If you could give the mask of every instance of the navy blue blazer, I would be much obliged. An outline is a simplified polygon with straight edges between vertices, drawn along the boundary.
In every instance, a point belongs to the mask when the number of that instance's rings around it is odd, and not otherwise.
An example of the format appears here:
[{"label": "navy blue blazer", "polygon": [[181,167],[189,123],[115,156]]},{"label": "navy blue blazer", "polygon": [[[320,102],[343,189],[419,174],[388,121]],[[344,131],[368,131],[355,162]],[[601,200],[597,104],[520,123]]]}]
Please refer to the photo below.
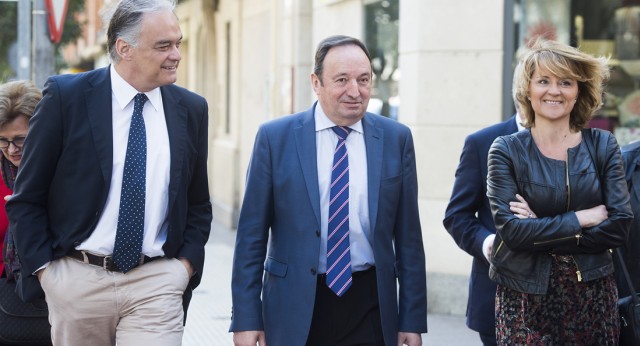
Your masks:
[{"label": "navy blue blazer", "polygon": [[[320,252],[320,194],[318,184],[314,106],[306,111],[274,120],[262,125],[257,134],[247,176],[246,189],[238,226],[232,277],[233,314],[230,331],[264,330],[268,345],[305,345],[310,328],[316,293],[317,271]],[[427,331],[427,312],[425,259],[417,199],[418,194],[414,147],[411,132],[405,125],[381,116],[367,113],[362,120],[367,159],[369,217],[373,238],[372,244],[376,267],[378,296],[385,345],[397,345],[397,331],[423,333]]]},{"label": "navy blue blazer", "polygon": [[497,137],[518,132],[515,116],[509,119],[476,132],[466,138],[457,169],[455,175],[455,181],[451,197],[445,213],[443,224],[461,249],[473,256],[473,262],[470,280],[467,310],[467,324],[470,329],[483,333],[495,333],[495,301],[496,283],[489,278],[489,263],[484,256],[482,249],[483,242],[487,236],[496,232],[486,192],[487,166],[488,152],[492,143]]},{"label": "navy blue blazer", "polygon": [[[23,273],[22,277],[39,286],[37,278],[31,274],[47,262],[60,258],[88,237],[94,229],[103,211],[111,182],[113,155],[112,103],[109,67],[79,74],[54,76],[48,79],[43,92],[43,97],[30,121],[30,127],[17,177],[13,196],[6,206],[9,218],[12,225]],[[185,257],[190,261],[195,271],[185,295],[185,308],[188,303],[192,289],[199,284],[203,270],[204,258],[204,247],[209,235],[212,217],[207,175],[208,107],[205,99],[174,84],[160,87],[162,96],[171,152],[168,209],[169,230],[163,249],[167,257]],[[24,300],[37,299],[37,292],[25,287]]]},{"label": "navy blue blazer", "polygon": [[[629,232],[629,238],[625,246],[618,249],[618,251],[622,251],[623,257],[632,280],[632,284],[636,292],[640,291],[640,141],[639,141],[622,146],[621,150],[625,165],[625,176],[629,191],[631,205],[634,216],[631,228]],[[614,264],[616,267],[615,273],[618,289],[619,297],[624,297],[631,294],[626,279],[623,274],[618,260],[618,256],[613,256]]]}]

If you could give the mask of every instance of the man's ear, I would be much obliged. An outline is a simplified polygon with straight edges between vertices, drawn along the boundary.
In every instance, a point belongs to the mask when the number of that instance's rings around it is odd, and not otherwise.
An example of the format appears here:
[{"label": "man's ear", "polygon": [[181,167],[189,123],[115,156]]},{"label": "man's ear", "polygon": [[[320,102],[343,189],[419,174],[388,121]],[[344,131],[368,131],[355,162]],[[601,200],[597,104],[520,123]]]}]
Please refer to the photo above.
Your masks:
[{"label": "man's ear", "polygon": [[121,57],[122,60],[129,60],[131,57],[131,52],[133,47],[128,43],[119,37],[116,41],[115,46],[116,51],[117,55]]},{"label": "man's ear", "polygon": [[312,87],[316,93],[316,94],[318,93],[318,89],[322,86],[322,83],[319,77],[314,73],[312,73],[310,77],[311,77]]}]

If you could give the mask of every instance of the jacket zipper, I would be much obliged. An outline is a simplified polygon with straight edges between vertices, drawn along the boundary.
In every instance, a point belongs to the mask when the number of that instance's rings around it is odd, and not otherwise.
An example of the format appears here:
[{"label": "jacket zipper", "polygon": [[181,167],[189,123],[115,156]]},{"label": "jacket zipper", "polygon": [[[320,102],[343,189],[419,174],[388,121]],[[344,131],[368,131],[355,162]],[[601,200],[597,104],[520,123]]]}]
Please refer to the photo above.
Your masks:
[{"label": "jacket zipper", "polygon": [[570,186],[569,175],[569,159],[567,154],[567,161],[565,167],[566,167],[565,171],[566,187],[567,198],[566,207],[566,211],[568,212],[570,208],[570,199],[571,201],[570,194],[571,190]]},{"label": "jacket zipper", "polygon": [[574,257],[575,256],[571,256],[571,257],[575,264],[577,269],[576,272],[577,277],[578,281],[578,282],[582,282],[582,276],[577,263]]},{"label": "jacket zipper", "polygon": [[[568,159],[567,161],[565,174],[566,184],[566,193],[567,191],[566,208],[567,212],[569,211],[570,201],[570,187],[569,183],[568,166]],[[578,243],[579,241],[579,235],[574,235],[576,236],[571,236],[560,238],[555,238],[555,239],[536,242],[534,242],[534,246],[537,245],[541,245],[550,243],[569,239],[574,238],[578,238]]]},{"label": "jacket zipper", "polygon": [[[567,157],[565,175],[566,182],[567,196],[567,213],[570,209],[570,192],[571,192],[569,176],[569,156],[567,151]],[[582,282],[582,277],[580,269],[576,260],[574,256],[572,255],[571,257],[573,261],[576,266],[576,273],[578,282]],[[580,237],[582,236],[580,234],[576,234],[575,237],[579,246]]]},{"label": "jacket zipper", "polygon": [[550,240],[541,241],[537,242],[534,242],[534,245],[541,245],[545,244],[550,243],[561,241],[574,238],[578,237],[576,236],[568,236],[566,237],[561,238],[557,238]]},{"label": "jacket zipper", "polygon": [[504,241],[501,241],[493,257],[497,256],[497,255],[501,248],[504,243]]}]

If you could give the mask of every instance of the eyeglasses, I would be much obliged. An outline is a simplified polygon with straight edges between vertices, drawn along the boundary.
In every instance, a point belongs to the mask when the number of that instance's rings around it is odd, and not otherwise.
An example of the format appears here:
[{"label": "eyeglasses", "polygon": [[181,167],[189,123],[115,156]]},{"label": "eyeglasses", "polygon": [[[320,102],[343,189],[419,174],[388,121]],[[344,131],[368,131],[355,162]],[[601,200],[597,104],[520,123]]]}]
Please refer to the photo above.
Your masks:
[{"label": "eyeglasses", "polygon": [[16,137],[12,140],[9,140],[5,138],[0,138],[0,149],[5,150],[7,150],[10,146],[12,144],[17,148],[22,148],[25,142],[26,137]]}]

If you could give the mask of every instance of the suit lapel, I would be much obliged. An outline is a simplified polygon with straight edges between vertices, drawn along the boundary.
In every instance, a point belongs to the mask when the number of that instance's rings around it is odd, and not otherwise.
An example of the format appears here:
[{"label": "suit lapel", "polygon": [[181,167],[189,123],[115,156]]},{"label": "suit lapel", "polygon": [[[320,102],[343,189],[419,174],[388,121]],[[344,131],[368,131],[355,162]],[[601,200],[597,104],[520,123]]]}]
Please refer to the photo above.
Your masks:
[{"label": "suit lapel", "polygon": [[160,88],[161,91],[170,147],[170,177],[169,188],[168,205],[170,208],[177,196],[178,187],[183,176],[182,172],[183,162],[185,155],[185,147],[187,135],[186,123],[188,111],[185,107],[181,105],[178,97],[168,89],[172,86],[164,86]]},{"label": "suit lapel", "polygon": [[366,113],[362,121],[364,134],[367,162],[368,193],[369,215],[371,232],[375,231],[377,217],[382,165],[383,159],[383,153],[384,133],[382,129],[376,126],[376,122],[373,115]]},{"label": "suit lapel", "polygon": [[[92,110],[87,112],[97,154],[106,186],[110,186],[113,164],[113,139],[112,108],[111,97],[105,98],[104,95],[112,95],[109,69],[108,67],[97,71],[89,81],[90,86],[84,92],[87,110]],[[171,156],[169,194],[169,206],[175,200],[180,182],[185,150],[187,109],[180,104],[180,100],[167,89],[171,86],[160,87],[167,126]]]},{"label": "suit lapel", "polygon": [[509,134],[514,133],[518,131],[517,120],[516,116],[514,115],[507,123],[507,134]]},{"label": "suit lapel", "polygon": [[308,193],[319,228],[320,226],[320,199],[318,183],[316,138],[314,117],[315,103],[312,108],[302,114],[299,125],[294,128],[294,133],[298,155]]},{"label": "suit lapel", "polygon": [[[87,112],[94,144],[106,187],[110,185],[113,163],[113,146],[112,101],[111,93],[112,95],[109,67],[97,70],[89,81],[90,87],[84,91]],[[104,96],[109,94],[109,98]]]}]

